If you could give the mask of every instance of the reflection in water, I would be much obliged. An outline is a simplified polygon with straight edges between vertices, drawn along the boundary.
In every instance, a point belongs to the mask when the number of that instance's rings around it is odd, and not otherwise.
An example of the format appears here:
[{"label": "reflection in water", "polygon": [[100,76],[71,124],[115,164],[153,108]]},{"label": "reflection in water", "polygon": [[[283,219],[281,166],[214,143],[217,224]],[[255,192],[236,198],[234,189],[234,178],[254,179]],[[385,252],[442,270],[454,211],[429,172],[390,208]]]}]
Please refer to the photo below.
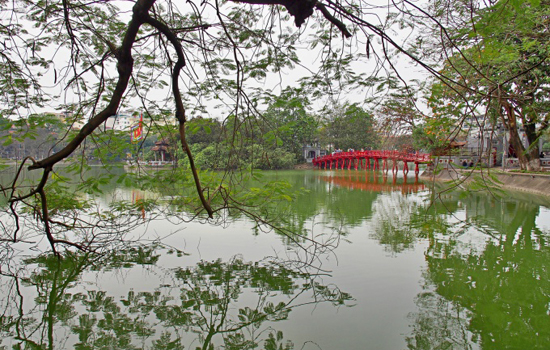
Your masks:
[{"label": "reflection in water", "polygon": [[[408,250],[417,249],[416,244],[423,239],[427,241],[422,290],[416,297],[417,311],[408,314],[412,324],[412,333],[406,337],[407,348],[415,349],[550,349],[550,278],[548,267],[550,260],[550,233],[537,227],[541,206],[531,198],[517,199],[508,194],[500,197],[482,192],[447,192],[431,202],[424,197],[405,195],[414,191],[406,183],[398,185],[402,192],[396,191],[377,196],[371,204],[373,214],[370,223],[371,237],[393,254],[398,254]],[[364,179],[336,175],[320,177],[329,184],[349,188],[355,191],[385,191],[386,181],[379,181],[374,177]]]},{"label": "reflection in water", "polygon": [[[393,178],[370,172],[316,171],[267,173],[265,177],[275,181],[288,181],[293,189],[305,189],[295,201],[277,208],[278,225],[302,234],[334,231],[347,234],[342,244],[329,245],[333,254],[318,256],[319,250],[304,253],[307,263],[322,261],[322,267],[331,271],[330,283],[323,281],[310,266],[274,260],[248,261],[239,256],[218,259],[223,253],[250,255],[262,246],[280,242],[272,236],[266,245],[265,234],[252,235],[248,225],[238,238],[230,225],[215,228],[205,225],[184,231],[176,240],[210,239],[211,259],[190,264],[183,253],[158,247],[132,247],[98,256],[66,252],[60,261],[49,255],[29,258],[17,266],[16,250],[1,249],[0,331],[3,338],[0,345],[25,348],[194,349],[307,349],[359,348],[363,349],[550,349],[550,289],[548,267],[550,259],[548,210],[532,197],[497,197],[479,192],[448,192],[435,196],[428,187],[412,179]],[[143,209],[148,219],[158,208],[149,209],[147,200],[154,191],[142,193],[115,188],[120,198],[130,201],[133,217],[141,222]],[[291,255],[298,239],[284,242],[275,255]],[[325,308],[320,305],[350,305],[352,297],[338,288],[352,292],[354,308]],[[113,275],[140,281],[114,284]],[[227,213],[228,221],[244,219],[239,213]],[[315,305],[315,316],[306,305]],[[299,342],[296,333],[306,334]]]},{"label": "reflection in water", "polygon": [[[352,298],[333,285],[329,286],[319,283],[314,275],[294,265],[271,260],[248,262],[237,256],[228,261],[201,261],[196,266],[164,269],[157,265],[160,256],[172,252],[158,247],[136,246],[101,256],[67,252],[60,260],[53,255],[45,255],[25,260],[23,266],[17,269],[2,266],[1,289],[0,345],[18,348],[55,349],[181,349],[186,348],[209,349],[250,349],[262,346],[266,349],[294,349],[291,340],[285,340],[282,331],[276,329],[277,322],[287,320],[292,310],[302,305],[316,303],[331,303],[336,306],[349,304]],[[163,281],[156,285],[150,282],[143,291],[131,289],[124,294],[103,290],[91,282],[90,271],[94,271],[96,278],[108,278],[108,274],[123,275],[139,266],[147,267],[152,275],[164,275]]]},{"label": "reflection in water", "polygon": [[383,174],[381,175],[376,172],[349,172],[346,174],[340,174],[320,175],[322,181],[338,186],[348,188],[354,190],[358,190],[372,192],[383,192],[400,191],[403,193],[415,193],[426,189],[426,187],[423,183],[418,181],[418,177],[415,178],[413,183],[407,183],[411,180],[406,177],[398,178],[395,173],[391,176],[392,182],[388,184],[388,174]]},{"label": "reflection in water", "polygon": [[[459,193],[447,195],[443,202],[435,205],[430,220],[439,220],[444,215],[454,214],[463,216],[465,225],[461,230],[449,230],[444,234],[431,234],[426,255],[426,266],[424,274],[424,292],[417,296],[418,312],[411,314],[414,324],[413,335],[407,338],[409,349],[434,349],[438,348],[461,349],[479,348],[484,349],[548,349],[550,345],[550,276],[548,270],[550,259],[550,233],[541,231],[535,222],[541,207],[529,202],[522,202],[509,198],[498,198],[481,194],[464,196]],[[457,208],[454,213],[439,214],[438,206]]]},{"label": "reflection in water", "polygon": [[[389,192],[374,196],[362,195],[370,200],[369,206],[373,213],[367,226],[373,238],[393,255],[417,248],[418,241],[427,241],[422,291],[416,298],[417,311],[409,313],[413,332],[406,337],[407,347],[413,349],[550,349],[550,276],[548,270],[550,259],[550,233],[537,227],[537,220],[540,216],[540,201],[532,196],[517,198],[508,193],[501,196],[480,192],[447,192],[430,201],[431,195],[426,192],[414,197],[409,194],[424,189],[424,185],[410,185],[405,182],[389,185],[384,178],[378,179],[374,173],[363,176],[334,173],[318,177],[332,189],[326,195],[340,197],[340,192],[333,187],[348,188],[354,193]],[[348,219],[359,201],[353,195],[347,193],[342,196],[350,201],[341,214]],[[340,198],[334,198],[331,202],[343,204]],[[338,207],[332,206],[333,213]]]},{"label": "reflection in water", "polygon": [[416,219],[426,212],[426,202],[420,198],[414,199],[399,192],[392,192],[387,195],[379,197],[373,204],[374,212],[372,219],[371,230],[372,232],[371,237],[376,240],[380,244],[385,247],[386,251],[396,254],[415,247],[415,243],[420,239],[425,238],[423,234],[422,228],[414,225]]}]

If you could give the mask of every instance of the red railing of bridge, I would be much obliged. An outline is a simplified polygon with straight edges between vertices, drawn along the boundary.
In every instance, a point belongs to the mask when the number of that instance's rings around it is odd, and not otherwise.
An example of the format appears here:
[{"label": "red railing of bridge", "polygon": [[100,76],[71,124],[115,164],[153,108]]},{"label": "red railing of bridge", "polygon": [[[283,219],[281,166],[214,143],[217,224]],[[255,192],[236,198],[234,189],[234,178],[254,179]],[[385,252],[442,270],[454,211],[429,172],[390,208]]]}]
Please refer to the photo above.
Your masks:
[{"label": "red railing of bridge", "polygon": [[[420,153],[414,153],[398,151],[378,150],[366,150],[368,151],[338,152],[313,159],[313,164],[319,168],[328,169],[348,169],[355,168],[356,170],[360,168],[377,170],[378,169],[388,171],[389,167],[388,160],[392,162],[392,171],[397,171],[397,166],[398,162],[403,162],[403,172],[409,172],[408,163],[415,163],[415,174],[419,171],[418,164],[427,164],[432,162],[430,154]],[[380,160],[384,161],[380,167]]]}]

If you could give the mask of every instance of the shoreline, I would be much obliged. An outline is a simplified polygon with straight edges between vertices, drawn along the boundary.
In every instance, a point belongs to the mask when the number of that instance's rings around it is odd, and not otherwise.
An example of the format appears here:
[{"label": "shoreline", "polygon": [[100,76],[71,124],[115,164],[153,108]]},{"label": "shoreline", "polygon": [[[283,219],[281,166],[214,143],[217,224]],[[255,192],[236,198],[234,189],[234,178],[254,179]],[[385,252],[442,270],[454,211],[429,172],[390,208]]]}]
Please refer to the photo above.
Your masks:
[{"label": "shoreline", "polygon": [[[543,196],[550,201],[550,174],[537,174],[504,172],[496,169],[487,168],[482,170],[450,169],[444,169],[435,174],[426,170],[420,176],[421,179],[426,180],[453,183],[464,183],[468,184],[475,180],[480,178],[480,175],[488,179],[488,183],[490,183],[490,187],[500,190],[508,191],[525,192]],[[490,178],[494,178],[498,181],[494,181]]]}]

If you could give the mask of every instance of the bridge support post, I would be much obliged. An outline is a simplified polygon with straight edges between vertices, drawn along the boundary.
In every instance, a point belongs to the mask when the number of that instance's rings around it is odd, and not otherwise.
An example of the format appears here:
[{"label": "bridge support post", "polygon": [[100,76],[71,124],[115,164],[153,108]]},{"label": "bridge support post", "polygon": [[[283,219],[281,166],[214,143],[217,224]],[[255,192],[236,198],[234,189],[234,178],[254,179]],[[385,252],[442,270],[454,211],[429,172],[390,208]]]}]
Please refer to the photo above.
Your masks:
[{"label": "bridge support post", "polygon": [[408,166],[408,164],[406,160],[405,159],[404,163],[403,172],[405,176],[409,171]]}]

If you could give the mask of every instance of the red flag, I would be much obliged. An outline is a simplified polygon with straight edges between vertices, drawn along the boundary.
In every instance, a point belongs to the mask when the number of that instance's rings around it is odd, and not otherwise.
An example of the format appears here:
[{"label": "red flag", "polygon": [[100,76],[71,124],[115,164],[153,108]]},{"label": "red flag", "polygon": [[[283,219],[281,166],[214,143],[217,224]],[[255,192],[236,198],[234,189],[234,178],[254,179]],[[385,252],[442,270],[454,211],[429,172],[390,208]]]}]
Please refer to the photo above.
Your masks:
[{"label": "red flag", "polygon": [[133,142],[137,142],[143,138],[143,115],[144,114],[140,113],[140,119],[139,123],[131,128],[131,141]]}]

